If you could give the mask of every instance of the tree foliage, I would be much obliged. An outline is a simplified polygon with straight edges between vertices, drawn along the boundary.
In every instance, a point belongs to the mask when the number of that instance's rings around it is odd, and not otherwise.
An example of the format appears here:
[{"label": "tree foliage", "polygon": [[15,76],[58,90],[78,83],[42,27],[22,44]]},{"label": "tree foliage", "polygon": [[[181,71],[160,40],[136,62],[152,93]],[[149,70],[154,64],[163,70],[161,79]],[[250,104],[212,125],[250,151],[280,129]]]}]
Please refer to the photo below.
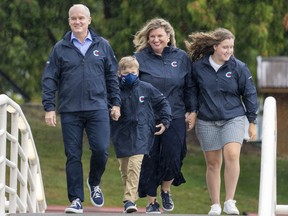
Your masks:
[{"label": "tree foliage", "polygon": [[[257,55],[268,56],[287,55],[288,41],[288,20],[285,24],[285,14],[287,21],[288,7],[288,0],[176,0],[92,0],[80,1],[68,0],[64,1],[52,0],[1,0],[0,5],[0,29],[0,38],[1,54],[0,71],[4,72],[14,83],[28,95],[28,99],[39,100],[41,96],[41,76],[49,53],[53,45],[60,39],[69,28],[67,19],[69,9],[72,4],[82,2],[90,8],[92,19],[91,27],[95,29],[101,35],[108,39],[112,46],[118,59],[125,55],[131,55],[134,51],[132,40],[134,35],[144,24],[148,20],[155,17],[161,17],[170,21],[176,31],[177,46],[184,49],[184,41],[190,33],[197,31],[209,31],[219,27],[229,28],[236,35],[235,48],[235,55],[248,64],[255,78],[256,70],[256,59]],[[0,75],[0,93],[15,92],[15,88]]]}]

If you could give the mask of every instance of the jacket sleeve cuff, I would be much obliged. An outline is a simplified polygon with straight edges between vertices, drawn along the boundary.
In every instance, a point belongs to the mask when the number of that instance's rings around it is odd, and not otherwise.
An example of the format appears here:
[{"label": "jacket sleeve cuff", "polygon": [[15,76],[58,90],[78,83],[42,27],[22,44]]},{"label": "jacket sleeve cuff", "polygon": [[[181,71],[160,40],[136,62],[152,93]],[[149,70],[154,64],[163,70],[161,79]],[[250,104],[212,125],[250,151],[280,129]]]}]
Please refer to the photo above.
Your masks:
[{"label": "jacket sleeve cuff", "polygon": [[252,120],[251,118],[249,121],[248,119],[249,123],[257,124],[257,119]]},{"label": "jacket sleeve cuff", "polygon": [[166,130],[168,129],[170,125],[170,121],[164,120],[162,120],[162,124],[165,126]]}]

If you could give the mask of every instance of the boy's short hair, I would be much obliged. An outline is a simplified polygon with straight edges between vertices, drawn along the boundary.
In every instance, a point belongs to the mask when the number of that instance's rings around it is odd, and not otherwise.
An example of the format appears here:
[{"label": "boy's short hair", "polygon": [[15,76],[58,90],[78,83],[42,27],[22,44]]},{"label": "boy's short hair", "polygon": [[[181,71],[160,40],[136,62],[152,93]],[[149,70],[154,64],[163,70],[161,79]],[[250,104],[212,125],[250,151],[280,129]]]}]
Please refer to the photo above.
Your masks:
[{"label": "boy's short hair", "polygon": [[139,64],[136,58],[132,56],[128,56],[121,58],[121,60],[120,60],[118,65],[119,65],[118,69],[119,71],[124,70],[128,67],[132,67],[133,66],[137,67],[138,70],[139,68]]}]

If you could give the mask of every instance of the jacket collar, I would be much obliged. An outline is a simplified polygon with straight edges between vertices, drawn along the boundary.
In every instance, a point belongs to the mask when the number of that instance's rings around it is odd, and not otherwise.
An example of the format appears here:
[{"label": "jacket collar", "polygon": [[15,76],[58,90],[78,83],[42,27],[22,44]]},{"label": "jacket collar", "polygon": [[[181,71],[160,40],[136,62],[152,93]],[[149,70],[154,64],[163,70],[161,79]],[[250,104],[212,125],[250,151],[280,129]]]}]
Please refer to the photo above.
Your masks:
[{"label": "jacket collar", "polygon": [[[170,45],[166,47],[165,47],[162,53],[162,54],[169,53],[173,52],[177,50],[177,48],[173,47],[175,46]],[[142,50],[145,52],[148,53],[155,55],[155,54],[151,46],[150,45]]]},{"label": "jacket collar", "polygon": [[[227,61],[220,67],[226,67],[230,65],[234,65],[236,61],[234,56],[231,56],[228,61]],[[205,65],[210,65],[209,59],[210,55],[209,53],[208,55],[207,55],[201,59]]]},{"label": "jacket collar", "polygon": [[[90,33],[91,37],[94,43],[95,42],[99,41],[99,35],[93,30],[89,27],[88,30]],[[63,38],[63,40],[69,43],[70,43],[71,39],[70,41],[71,37],[72,31],[68,31],[68,33],[67,31]]]}]

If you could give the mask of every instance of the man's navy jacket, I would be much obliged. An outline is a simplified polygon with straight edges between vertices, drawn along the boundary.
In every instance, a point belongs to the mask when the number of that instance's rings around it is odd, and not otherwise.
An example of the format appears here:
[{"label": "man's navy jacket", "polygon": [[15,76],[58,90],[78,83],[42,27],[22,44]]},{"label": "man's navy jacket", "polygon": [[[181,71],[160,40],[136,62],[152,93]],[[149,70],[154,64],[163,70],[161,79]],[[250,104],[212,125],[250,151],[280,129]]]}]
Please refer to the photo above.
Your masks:
[{"label": "man's navy jacket", "polygon": [[120,106],[121,104],[119,87],[117,74],[118,68],[118,64],[113,51],[108,42],[90,29],[89,29],[93,41],[84,57],[81,53],[70,40],[71,38],[71,31],[66,33],[63,39],[56,43],[48,59],[42,78],[42,101],[45,111],[55,111],[56,107],[55,100],[55,94],[58,91],[59,112],[69,112],[86,111],[106,109],[108,103],[114,106]]}]

